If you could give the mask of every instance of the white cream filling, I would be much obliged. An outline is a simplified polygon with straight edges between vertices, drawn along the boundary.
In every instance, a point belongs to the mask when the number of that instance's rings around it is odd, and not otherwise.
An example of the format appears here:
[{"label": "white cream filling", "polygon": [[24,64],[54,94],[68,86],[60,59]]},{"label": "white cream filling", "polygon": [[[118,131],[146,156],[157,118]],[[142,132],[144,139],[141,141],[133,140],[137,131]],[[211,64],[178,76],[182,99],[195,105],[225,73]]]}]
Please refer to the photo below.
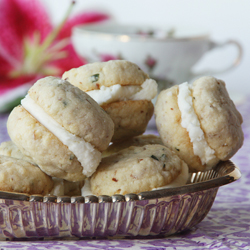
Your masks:
[{"label": "white cream filling", "polygon": [[152,100],[157,94],[157,84],[155,80],[151,79],[147,79],[141,86],[133,85],[122,86],[119,84],[114,85],[109,87],[101,86],[99,90],[95,90],[89,91],[86,93],[90,96],[100,105],[106,104],[117,101],[136,100]]},{"label": "white cream filling", "polygon": [[51,195],[61,196],[65,195],[64,188],[64,183],[63,179],[58,178],[54,177],[52,177],[52,179],[54,183],[53,189],[50,192]]},{"label": "white cream filling", "polygon": [[91,190],[91,187],[89,179],[85,179],[84,185],[81,190],[81,195],[83,196],[94,195]]},{"label": "white cream filling", "polygon": [[182,119],[181,123],[182,127],[186,129],[188,131],[190,139],[193,145],[193,150],[194,154],[198,156],[201,160],[202,164],[204,164],[208,163],[211,159],[215,158],[215,154],[214,156],[215,151],[209,147],[206,140],[204,136],[204,133],[200,126],[200,123],[196,114],[193,107],[192,100],[191,87],[193,87],[186,82],[184,83],[179,85],[178,104],[181,114],[181,119]]},{"label": "white cream filling", "polygon": [[25,95],[27,96],[21,101],[22,106],[36,119],[52,133],[65,145],[67,146],[72,153],[76,156],[78,160],[81,164],[83,168],[82,173],[88,177],[92,175],[95,171],[101,160],[101,152],[95,149],[91,144],[87,142],[83,139],[72,134],[65,129],[51,117],[38,105],[35,102],[29,95]]}]

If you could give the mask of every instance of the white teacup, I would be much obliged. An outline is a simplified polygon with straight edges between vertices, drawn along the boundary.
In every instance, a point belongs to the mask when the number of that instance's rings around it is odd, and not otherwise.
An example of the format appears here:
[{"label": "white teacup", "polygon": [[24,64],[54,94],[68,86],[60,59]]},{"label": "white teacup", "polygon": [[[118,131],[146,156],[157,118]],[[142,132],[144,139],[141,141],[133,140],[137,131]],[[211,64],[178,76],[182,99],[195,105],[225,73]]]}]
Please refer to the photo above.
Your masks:
[{"label": "white teacup", "polygon": [[[78,54],[86,58],[88,62],[105,61],[113,59],[124,59],[135,63],[152,77],[158,81],[160,90],[175,84],[179,84],[185,81],[188,81],[200,75],[212,75],[227,71],[238,65],[242,56],[242,49],[239,43],[233,40],[228,40],[221,44],[215,42],[210,39],[209,33],[201,32],[197,30],[188,31],[187,29],[182,30],[180,29],[161,29],[153,27],[129,26],[113,23],[104,23],[102,24],[96,24],[80,26],[74,28],[72,37],[74,46]],[[194,66],[202,57],[205,53],[215,48],[222,47],[230,44],[235,46],[238,51],[236,59],[226,68],[222,70],[213,72],[202,72],[194,74],[192,70]]]}]

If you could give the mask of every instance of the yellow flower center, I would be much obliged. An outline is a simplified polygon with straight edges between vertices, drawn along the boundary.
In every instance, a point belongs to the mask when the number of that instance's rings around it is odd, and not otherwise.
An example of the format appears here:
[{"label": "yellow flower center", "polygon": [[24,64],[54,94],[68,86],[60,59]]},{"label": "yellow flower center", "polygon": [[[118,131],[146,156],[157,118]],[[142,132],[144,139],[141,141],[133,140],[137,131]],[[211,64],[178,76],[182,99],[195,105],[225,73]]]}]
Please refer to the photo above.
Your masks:
[{"label": "yellow flower center", "polygon": [[32,75],[36,74],[49,75],[58,75],[59,69],[49,64],[51,62],[60,59],[65,58],[68,56],[67,52],[62,50],[64,47],[70,43],[70,38],[66,38],[59,41],[55,43],[55,39],[68,18],[72,10],[72,8],[75,2],[73,1],[68,10],[64,18],[60,24],[56,28],[52,30],[50,34],[42,41],[41,40],[40,31],[35,31],[32,39],[26,38],[24,40],[24,60],[20,67],[17,68],[10,72],[10,76],[14,78],[24,75]]}]

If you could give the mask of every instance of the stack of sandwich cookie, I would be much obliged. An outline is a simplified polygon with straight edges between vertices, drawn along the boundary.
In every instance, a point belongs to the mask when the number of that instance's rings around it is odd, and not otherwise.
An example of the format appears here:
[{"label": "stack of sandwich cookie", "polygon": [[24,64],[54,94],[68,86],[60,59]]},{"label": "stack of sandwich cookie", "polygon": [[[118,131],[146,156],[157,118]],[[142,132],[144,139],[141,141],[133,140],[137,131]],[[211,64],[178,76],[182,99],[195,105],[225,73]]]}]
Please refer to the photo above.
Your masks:
[{"label": "stack of sandwich cookie", "polygon": [[68,71],[63,74],[62,78],[68,81],[72,84],[88,94],[110,115],[115,125],[115,131],[111,141],[121,141],[144,133],[148,123],[153,114],[153,105],[151,101],[157,94],[157,83],[152,79],[135,64],[124,60],[115,60],[113,61],[92,63]]},{"label": "stack of sandwich cookie", "polygon": [[36,82],[30,89],[26,98],[21,101],[22,105],[15,108],[9,116],[7,124],[8,132],[11,139],[23,154],[33,159],[40,168],[46,173],[51,176],[56,177],[75,182],[83,180],[94,173],[101,160],[101,152],[107,148],[113,135],[114,127],[112,120],[96,102],[86,94],[66,81],[53,77],[46,77]]},{"label": "stack of sandwich cookie", "polygon": [[[186,185],[190,172],[204,171],[213,168],[220,161],[225,161],[232,157],[243,144],[242,118],[228,95],[224,82],[213,77],[203,77],[197,80],[192,84],[184,83],[160,92],[154,107],[151,101],[157,94],[157,84],[135,64],[122,60],[116,60],[103,63],[88,64],[64,73],[63,80],[55,77],[46,77],[36,82],[30,89],[27,95],[15,109],[10,113],[7,124],[8,131],[11,141],[2,143],[0,147],[0,176],[2,180],[0,190],[32,194],[77,195],[82,191],[82,195],[108,195],[133,193]],[[143,134],[152,115],[154,108],[157,128],[160,136]]]}]

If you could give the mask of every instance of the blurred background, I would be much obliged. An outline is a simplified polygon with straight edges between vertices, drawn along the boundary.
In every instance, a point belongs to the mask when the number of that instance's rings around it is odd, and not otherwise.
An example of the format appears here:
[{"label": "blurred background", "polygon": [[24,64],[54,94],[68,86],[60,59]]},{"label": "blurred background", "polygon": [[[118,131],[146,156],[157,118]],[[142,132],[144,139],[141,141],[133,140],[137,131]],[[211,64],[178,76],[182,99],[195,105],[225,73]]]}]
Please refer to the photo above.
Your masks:
[{"label": "blurred background", "polygon": [[[250,84],[249,80],[250,76],[250,18],[249,14],[250,8],[250,1],[242,0],[175,0],[177,1],[169,0],[129,0],[125,1],[119,0],[94,0],[88,1],[78,0],[73,10],[73,14],[82,11],[95,10],[104,12],[109,14],[115,22],[126,24],[145,24],[166,26],[189,27],[198,27],[210,33],[212,40],[219,42],[223,42],[229,39],[237,40],[243,46],[243,57],[241,62],[237,67],[226,73],[219,74],[214,76],[225,80],[230,95],[238,102],[246,93],[250,93]],[[195,68],[196,70],[209,68],[218,69],[224,68],[232,62],[237,54],[236,48],[232,46],[228,46],[223,49],[216,49],[204,56]],[[71,2],[70,0],[42,0],[48,9],[53,23],[56,24],[61,20]]]}]

